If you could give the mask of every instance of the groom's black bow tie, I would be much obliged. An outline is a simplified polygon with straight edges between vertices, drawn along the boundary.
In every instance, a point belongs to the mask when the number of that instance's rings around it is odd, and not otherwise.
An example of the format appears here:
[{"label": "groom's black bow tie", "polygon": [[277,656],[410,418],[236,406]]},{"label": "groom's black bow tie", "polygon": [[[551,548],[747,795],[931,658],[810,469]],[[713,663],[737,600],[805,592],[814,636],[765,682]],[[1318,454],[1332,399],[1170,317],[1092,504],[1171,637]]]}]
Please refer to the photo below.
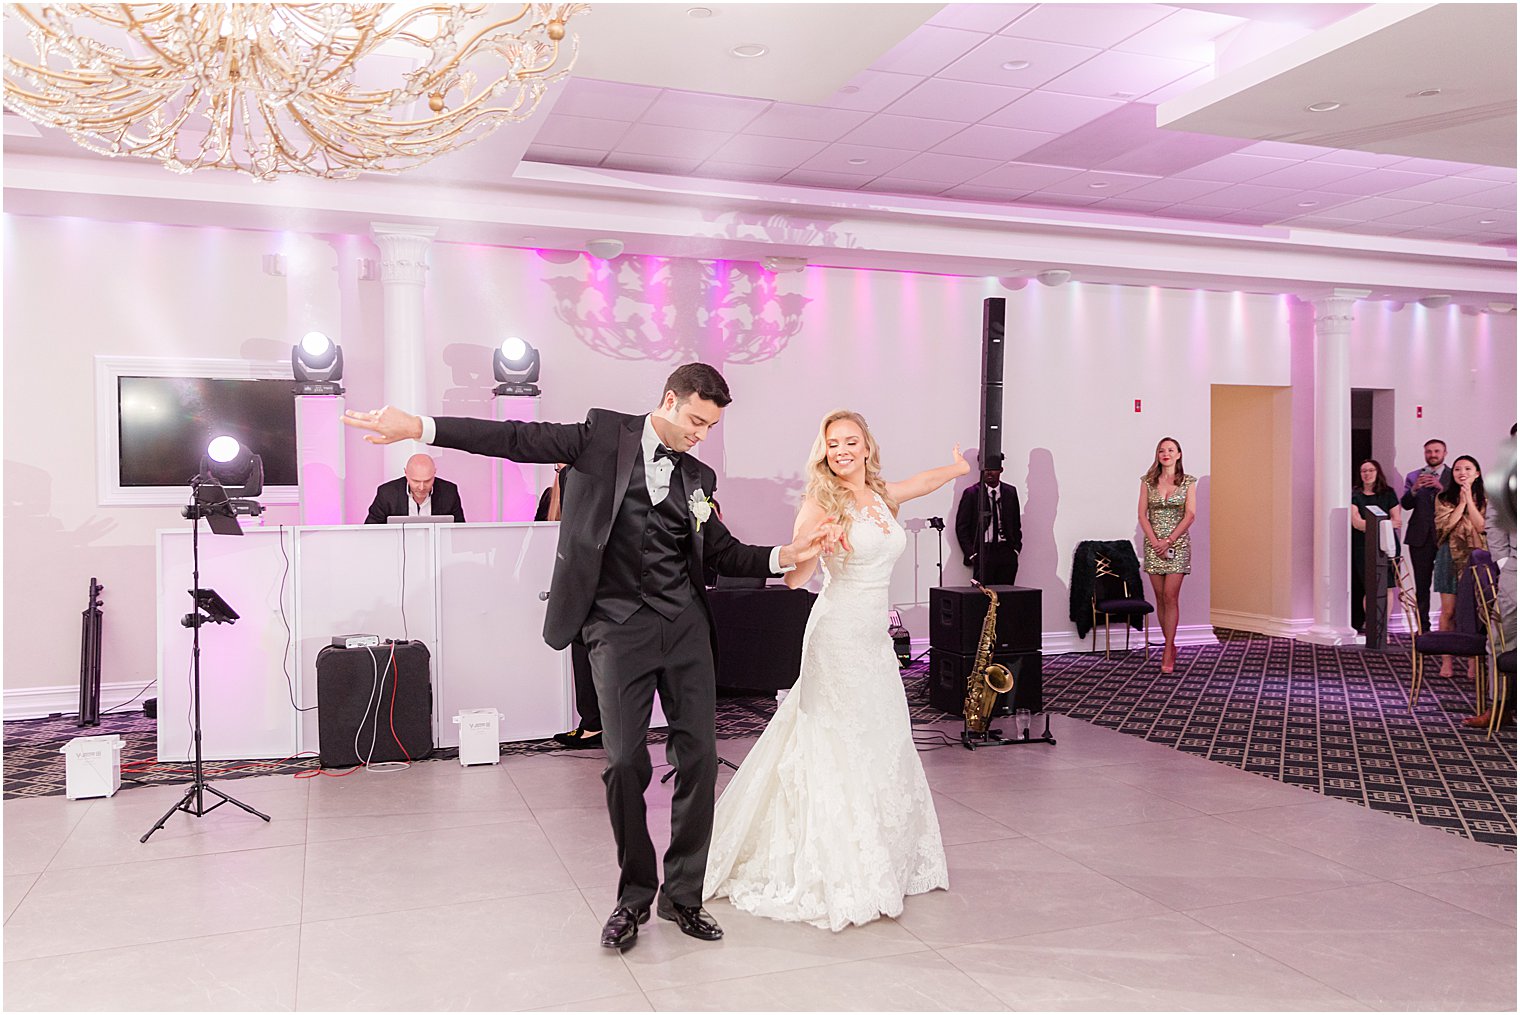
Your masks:
[{"label": "groom's black bow tie", "polygon": [[662,444],[658,444],[654,452],[654,459],[657,461],[662,458],[669,458],[673,464],[679,466],[684,458],[684,455],[669,448]]}]

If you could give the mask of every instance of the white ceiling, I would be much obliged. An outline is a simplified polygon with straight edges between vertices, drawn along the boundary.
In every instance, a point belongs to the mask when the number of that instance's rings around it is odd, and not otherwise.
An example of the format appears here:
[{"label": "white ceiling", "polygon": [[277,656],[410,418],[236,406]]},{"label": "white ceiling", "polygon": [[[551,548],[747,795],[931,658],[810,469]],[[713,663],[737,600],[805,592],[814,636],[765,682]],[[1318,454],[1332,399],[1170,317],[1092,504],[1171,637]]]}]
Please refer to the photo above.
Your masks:
[{"label": "white ceiling", "polygon": [[[931,248],[916,230],[929,221],[1023,237],[1032,224],[1087,234],[1154,235],[1170,243],[1248,243],[1389,252],[1412,262],[1433,256],[1466,263],[1514,265],[1516,177],[1513,158],[1473,162],[1398,153],[1383,128],[1375,149],[1352,136],[1314,145],[1253,138],[1292,127],[1246,117],[1178,131],[1157,126],[1157,108],[1197,100],[1186,115],[1207,115],[1214,102],[1265,101],[1309,66],[1318,79],[1417,91],[1466,72],[1470,49],[1431,45],[1413,65],[1389,68],[1369,17],[1395,33],[1409,19],[1429,40],[1472,32],[1473,17],[1509,17],[1509,54],[1460,90],[1471,109],[1514,101],[1513,8],[1508,5],[1201,4],[708,5],[714,16],[694,19],[686,4],[598,4],[571,24],[583,39],[583,61],[531,119],[403,177],[333,183],[293,180],[261,185],[222,172],[175,176],[153,165],[92,156],[55,131],[11,133],[16,116],[5,116],[6,211],[286,228],[351,227],[374,206],[447,222],[451,233],[477,242],[578,247],[589,234],[616,233],[635,252],[725,256],[708,222],[768,215],[793,221],[902,221],[901,249],[871,249],[859,235],[835,243],[826,263],[1008,276],[1037,265],[1016,259],[1030,244]],[[826,244],[817,232],[799,228],[724,239],[730,248],[807,256]],[[1143,279],[1145,265],[1080,261],[1089,280]],[[769,48],[765,57],[742,61],[729,54],[737,38]],[[1197,269],[1154,265],[1174,285]],[[1249,272],[1220,269],[1222,285]],[[1487,276],[1474,292],[1501,289]],[[8,16],[5,47],[17,44]]]}]

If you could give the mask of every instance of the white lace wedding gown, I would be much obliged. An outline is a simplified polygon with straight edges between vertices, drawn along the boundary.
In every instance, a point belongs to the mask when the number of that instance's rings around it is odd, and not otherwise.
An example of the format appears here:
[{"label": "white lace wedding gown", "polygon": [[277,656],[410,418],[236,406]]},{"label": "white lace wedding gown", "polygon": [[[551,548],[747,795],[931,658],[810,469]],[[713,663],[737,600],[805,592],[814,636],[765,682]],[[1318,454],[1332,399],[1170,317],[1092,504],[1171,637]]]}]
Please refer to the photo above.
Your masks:
[{"label": "white lace wedding gown", "polygon": [[851,552],[842,563],[824,564],[824,583],[806,625],[800,676],[717,803],[703,898],[728,897],[735,907],[770,919],[805,922],[834,930],[901,913],[905,896],[948,887],[946,860],[933,802],[912,738],[904,687],[886,622],[890,573],[906,544],[905,534],[879,497],[872,508],[852,510]]}]

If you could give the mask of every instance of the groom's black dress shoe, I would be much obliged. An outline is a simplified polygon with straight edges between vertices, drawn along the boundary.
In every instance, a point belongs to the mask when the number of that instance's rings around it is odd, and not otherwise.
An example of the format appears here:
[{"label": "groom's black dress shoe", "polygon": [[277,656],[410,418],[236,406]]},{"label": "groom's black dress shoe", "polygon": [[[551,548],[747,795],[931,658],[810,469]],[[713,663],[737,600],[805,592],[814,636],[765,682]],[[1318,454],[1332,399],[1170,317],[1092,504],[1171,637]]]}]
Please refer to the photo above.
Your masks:
[{"label": "groom's black dress shoe", "polygon": [[603,926],[600,943],[602,947],[624,951],[636,942],[639,924],[646,923],[649,917],[649,908],[644,908],[636,911],[627,907],[618,906]]},{"label": "groom's black dress shoe", "polygon": [[683,933],[702,940],[715,941],[723,938],[723,931],[713,918],[700,906],[683,906],[669,903],[662,899],[657,908],[657,915],[662,919],[675,922]]}]

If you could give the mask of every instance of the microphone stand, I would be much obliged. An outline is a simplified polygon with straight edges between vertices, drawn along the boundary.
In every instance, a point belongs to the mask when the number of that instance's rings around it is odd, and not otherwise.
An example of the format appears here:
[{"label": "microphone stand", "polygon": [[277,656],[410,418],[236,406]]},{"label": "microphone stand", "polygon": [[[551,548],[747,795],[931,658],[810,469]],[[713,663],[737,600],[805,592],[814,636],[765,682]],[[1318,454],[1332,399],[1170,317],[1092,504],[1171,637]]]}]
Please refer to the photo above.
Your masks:
[{"label": "microphone stand", "polygon": [[[181,624],[192,629],[192,684],[194,760],[192,780],[184,795],[139,840],[143,844],[157,831],[161,829],[177,810],[200,818],[225,803],[231,803],[267,822],[271,820],[269,816],[207,784],[203,769],[200,685],[201,681],[199,631],[204,622],[231,623],[238,617],[213,590],[202,590],[199,584],[198,549],[199,518],[217,513],[232,518],[231,525],[236,529],[236,507],[217,483],[208,483],[199,475],[191,480],[192,504],[183,510],[192,521],[192,591],[194,611],[182,618]],[[222,502],[215,504],[202,504],[201,493],[202,485],[213,486],[222,494]],[[204,803],[207,792],[221,799],[207,807]]]}]

